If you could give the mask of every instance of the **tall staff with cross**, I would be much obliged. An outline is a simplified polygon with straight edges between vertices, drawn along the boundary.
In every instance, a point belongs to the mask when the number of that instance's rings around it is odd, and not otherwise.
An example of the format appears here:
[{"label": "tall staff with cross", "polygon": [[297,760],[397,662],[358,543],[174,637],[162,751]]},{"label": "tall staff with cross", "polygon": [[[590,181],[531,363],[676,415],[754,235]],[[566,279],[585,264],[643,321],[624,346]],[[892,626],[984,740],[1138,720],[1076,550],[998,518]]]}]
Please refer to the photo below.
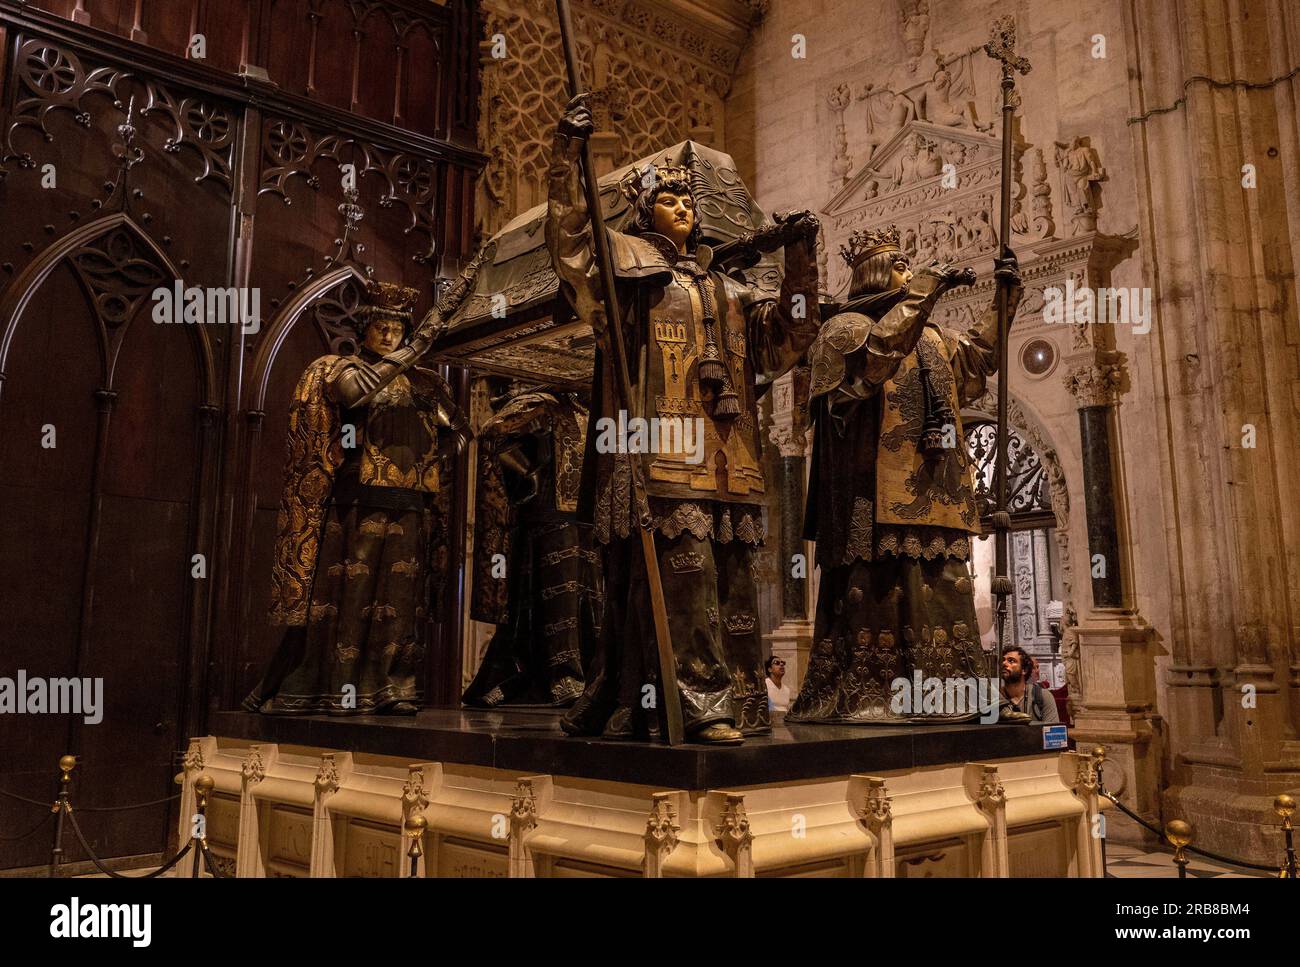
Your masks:
[{"label": "tall staff with cross", "polygon": [[[995,510],[993,517],[995,536],[996,571],[991,589],[996,598],[996,644],[991,656],[991,677],[1000,679],[1000,660],[1008,615],[1008,599],[1013,589],[1009,571],[1009,541],[1010,519],[1007,507],[1008,470],[1008,395],[1010,302],[1008,297],[1012,279],[1000,269],[997,273],[998,289],[998,393]],[[1020,101],[1015,88],[1015,74],[1028,74],[1031,69],[1029,61],[1016,53],[1016,25],[1014,16],[1006,15],[994,22],[984,52],[1001,65],[1002,117],[1002,150],[1000,232],[1001,259],[1006,260],[1012,253],[1009,242],[1011,231],[1013,144],[1014,112]]]}]

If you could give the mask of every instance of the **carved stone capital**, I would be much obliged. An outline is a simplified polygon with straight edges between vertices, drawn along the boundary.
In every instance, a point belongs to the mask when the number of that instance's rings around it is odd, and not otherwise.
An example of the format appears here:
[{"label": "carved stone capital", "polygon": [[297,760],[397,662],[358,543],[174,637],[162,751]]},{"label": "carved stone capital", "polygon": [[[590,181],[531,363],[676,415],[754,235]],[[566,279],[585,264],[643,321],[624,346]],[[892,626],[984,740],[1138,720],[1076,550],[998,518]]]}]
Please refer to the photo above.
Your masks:
[{"label": "carved stone capital", "polygon": [[512,832],[517,835],[530,829],[536,825],[538,816],[538,803],[531,779],[522,778],[517,781],[515,793],[512,799],[511,814]]},{"label": "carved stone capital", "polygon": [[680,825],[677,820],[677,814],[671,792],[655,794],[644,837],[648,853],[653,853],[660,860],[675,849],[679,841]]},{"label": "carved stone capital", "polygon": [[1000,779],[997,767],[992,765],[983,765],[980,777],[978,796],[979,803],[986,811],[994,812],[1005,804],[1005,791]]},{"label": "carved stone capital", "polygon": [[325,753],[321,755],[321,760],[315,780],[315,785],[318,795],[337,792],[341,782],[334,753]]},{"label": "carved stone capital", "polygon": [[746,853],[752,845],[753,837],[745,808],[743,795],[728,793],[717,833],[719,845],[728,856],[739,865],[739,858],[742,853]]},{"label": "carved stone capital", "polygon": [[422,767],[415,765],[410,765],[408,773],[408,777],[403,784],[402,797],[405,810],[411,813],[421,812],[429,803],[429,798],[424,787],[424,772]]},{"label": "carved stone capital", "polygon": [[265,775],[265,766],[261,748],[252,745],[245,760],[241,766],[241,773],[245,784],[255,784],[261,781]]},{"label": "carved stone capital", "polygon": [[1118,389],[1122,382],[1123,374],[1121,365],[1111,363],[1091,362],[1072,367],[1064,378],[1064,384],[1069,393],[1075,398],[1080,407],[1109,406],[1115,402]]},{"label": "carved stone capital", "polygon": [[1099,789],[1098,760],[1089,752],[1078,752],[1076,760],[1076,786],[1081,790],[1087,793],[1094,793]]},{"label": "carved stone capital", "polygon": [[866,802],[862,817],[864,822],[874,831],[878,831],[881,827],[892,823],[892,801],[887,792],[884,778],[869,778]]},{"label": "carved stone capital", "polygon": [[191,739],[188,748],[182,761],[183,768],[187,771],[201,771],[204,767],[204,760],[199,739]]}]

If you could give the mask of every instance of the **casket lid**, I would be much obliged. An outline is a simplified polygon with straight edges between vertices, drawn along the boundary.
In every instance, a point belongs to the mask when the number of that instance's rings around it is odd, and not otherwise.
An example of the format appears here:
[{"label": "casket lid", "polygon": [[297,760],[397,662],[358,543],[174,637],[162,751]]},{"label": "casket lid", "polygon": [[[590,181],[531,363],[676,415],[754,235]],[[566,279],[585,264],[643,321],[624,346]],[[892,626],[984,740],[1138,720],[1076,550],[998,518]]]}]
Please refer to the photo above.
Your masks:
[{"label": "casket lid", "polygon": [[[480,371],[574,387],[590,384],[595,341],[589,327],[574,318],[566,300],[557,298],[559,288],[545,240],[546,204],[540,204],[517,216],[490,239],[472,292],[451,319],[448,329],[433,351],[439,360]],[[765,217],[738,172],[731,156],[688,139],[615,170],[599,179],[602,214],[607,228],[620,231],[630,217],[631,203],[617,186],[630,170],[650,164],[684,166],[690,174],[703,241],[716,249],[765,224]],[[779,284],[781,259],[778,252],[756,261],[735,250],[724,268],[743,273],[747,281],[775,289]]]}]

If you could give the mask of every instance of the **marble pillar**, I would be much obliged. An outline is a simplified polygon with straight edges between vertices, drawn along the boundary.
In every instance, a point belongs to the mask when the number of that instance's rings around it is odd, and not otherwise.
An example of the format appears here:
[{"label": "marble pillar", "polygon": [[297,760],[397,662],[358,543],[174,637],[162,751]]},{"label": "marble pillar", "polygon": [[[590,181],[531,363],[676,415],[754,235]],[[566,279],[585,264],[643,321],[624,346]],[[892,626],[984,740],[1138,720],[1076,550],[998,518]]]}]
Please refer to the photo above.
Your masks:
[{"label": "marble pillar", "polygon": [[[1087,567],[1090,575],[1091,600],[1076,626],[1065,630],[1065,651],[1077,657],[1080,694],[1075,696],[1072,735],[1079,750],[1088,751],[1101,744],[1106,750],[1105,778],[1108,789],[1144,820],[1159,827],[1161,814],[1163,723],[1157,709],[1155,632],[1130,604],[1121,539],[1128,532],[1125,507],[1116,481],[1115,406],[1126,377],[1114,351],[1095,347],[1071,368],[1064,382],[1078,405],[1087,533]],[[1151,843],[1154,837],[1139,825],[1116,811],[1108,817],[1107,838],[1123,842]]]}]

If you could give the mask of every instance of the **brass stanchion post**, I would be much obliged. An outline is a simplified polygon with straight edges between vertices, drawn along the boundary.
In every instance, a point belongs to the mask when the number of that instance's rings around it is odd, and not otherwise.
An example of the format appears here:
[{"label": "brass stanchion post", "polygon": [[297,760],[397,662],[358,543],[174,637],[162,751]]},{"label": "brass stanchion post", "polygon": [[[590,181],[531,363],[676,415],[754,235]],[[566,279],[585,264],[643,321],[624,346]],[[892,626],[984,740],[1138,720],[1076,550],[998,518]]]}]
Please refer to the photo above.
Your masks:
[{"label": "brass stanchion post", "polygon": [[195,780],[194,784],[197,814],[192,819],[192,837],[194,841],[194,853],[191,872],[191,878],[198,878],[203,850],[206,841],[206,810],[209,797],[216,783],[209,775],[201,774]]},{"label": "brass stanchion post", "polygon": [[1172,820],[1165,826],[1165,837],[1175,850],[1173,861],[1178,866],[1178,879],[1186,879],[1186,867],[1189,862],[1184,849],[1193,841],[1194,835],[1193,827],[1188,823],[1182,820]]},{"label": "brass stanchion post", "polygon": [[1100,828],[1099,832],[1102,873],[1102,878],[1106,877],[1106,814],[1101,810],[1100,803],[1107,798],[1104,781],[1103,770],[1105,759],[1105,748],[1099,745],[1093,748],[1092,753],[1096,763],[1096,772],[1099,796],[1098,800],[1099,806]]},{"label": "brass stanchion post", "polygon": [[410,860],[410,878],[418,877],[419,860],[423,853],[422,839],[427,827],[427,821],[422,814],[418,813],[411,817],[406,826],[406,835],[412,839],[407,853]]},{"label": "brass stanchion post", "polygon": [[1295,799],[1290,795],[1283,793],[1276,797],[1274,804],[1275,811],[1282,820],[1282,828],[1285,839],[1285,850],[1284,861],[1278,877],[1295,880],[1297,876],[1297,858],[1293,843],[1293,830],[1292,817],[1296,806]]},{"label": "brass stanchion post", "polygon": [[58,760],[61,773],[59,793],[50,810],[56,814],[56,823],[49,867],[49,878],[57,877],[57,869],[64,861],[62,842],[65,814],[72,809],[68,798],[72,772],[77,764],[77,758],[72,755],[64,755]]}]

